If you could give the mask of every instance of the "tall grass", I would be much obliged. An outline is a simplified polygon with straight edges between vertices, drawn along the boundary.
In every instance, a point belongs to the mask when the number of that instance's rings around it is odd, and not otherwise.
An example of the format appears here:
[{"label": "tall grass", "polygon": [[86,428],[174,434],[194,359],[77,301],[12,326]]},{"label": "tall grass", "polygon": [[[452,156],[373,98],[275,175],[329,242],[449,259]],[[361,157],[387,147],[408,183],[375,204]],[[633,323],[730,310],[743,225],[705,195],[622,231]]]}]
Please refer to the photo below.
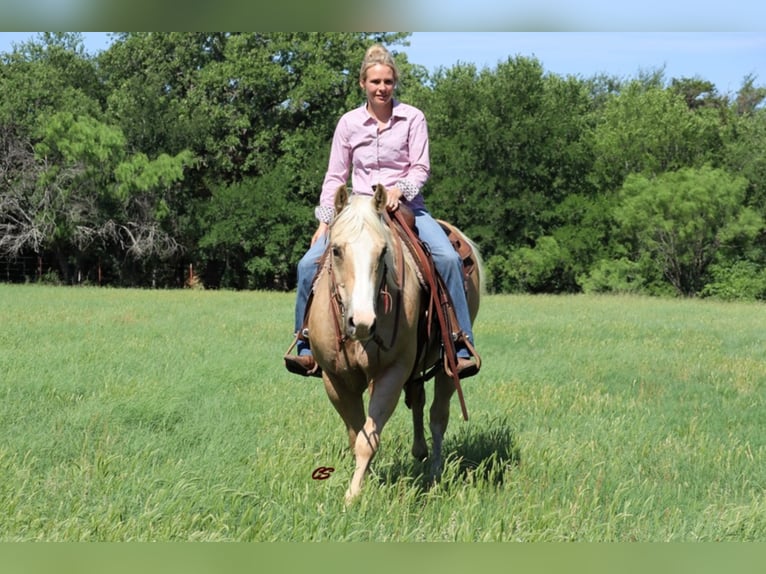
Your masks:
[{"label": "tall grass", "polygon": [[[0,285],[0,540],[97,541],[159,540],[258,541],[310,540],[387,541],[635,541],[766,540],[766,388],[765,307],[761,304],[598,296],[545,297],[492,295],[485,298],[475,329],[484,367],[478,376],[463,382],[470,421],[463,421],[455,399],[445,447],[445,473],[438,485],[426,481],[427,467],[410,458],[411,420],[403,400],[383,433],[381,449],[359,502],[345,509],[342,501],[353,467],[343,427],[318,381],[288,374],[280,360],[291,341],[293,295],[266,292],[152,291]],[[322,465],[336,469],[327,480],[312,480],[312,471]]]}]

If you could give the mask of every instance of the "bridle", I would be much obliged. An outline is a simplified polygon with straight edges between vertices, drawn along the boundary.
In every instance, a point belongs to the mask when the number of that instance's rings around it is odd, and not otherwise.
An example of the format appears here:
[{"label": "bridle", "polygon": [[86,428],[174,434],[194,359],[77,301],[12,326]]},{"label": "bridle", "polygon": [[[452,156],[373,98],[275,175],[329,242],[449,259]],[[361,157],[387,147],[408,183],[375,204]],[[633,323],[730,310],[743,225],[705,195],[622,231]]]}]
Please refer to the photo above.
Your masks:
[{"label": "bridle", "polygon": [[[394,323],[389,342],[384,341],[377,330],[370,340],[376,344],[382,351],[389,351],[393,346],[398,334],[401,311],[405,277],[403,248],[401,239],[392,234],[392,240],[395,255],[394,260],[397,264],[397,270],[393,276],[394,294],[390,292],[388,279],[391,272],[385,260],[382,261],[383,268],[380,277],[380,283],[377,290],[376,315],[379,315],[381,300],[382,304],[382,314],[394,313]],[[342,327],[346,321],[346,306],[343,299],[341,286],[334,271],[332,249],[331,242],[328,242],[326,268],[329,282],[330,302],[336,338],[336,351],[345,350],[346,343],[350,338]],[[385,224],[392,225],[387,212],[384,212],[383,219]]]}]

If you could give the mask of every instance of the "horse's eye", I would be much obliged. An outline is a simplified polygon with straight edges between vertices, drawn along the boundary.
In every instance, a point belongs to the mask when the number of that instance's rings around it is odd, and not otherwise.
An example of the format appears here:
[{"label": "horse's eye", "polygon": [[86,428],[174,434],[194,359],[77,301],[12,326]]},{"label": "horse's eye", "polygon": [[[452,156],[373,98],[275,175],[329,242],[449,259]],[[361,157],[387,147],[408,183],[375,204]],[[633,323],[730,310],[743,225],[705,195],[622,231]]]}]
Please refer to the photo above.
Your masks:
[{"label": "horse's eye", "polygon": [[332,253],[333,257],[340,258],[342,253],[340,247],[336,245],[332,245]]}]

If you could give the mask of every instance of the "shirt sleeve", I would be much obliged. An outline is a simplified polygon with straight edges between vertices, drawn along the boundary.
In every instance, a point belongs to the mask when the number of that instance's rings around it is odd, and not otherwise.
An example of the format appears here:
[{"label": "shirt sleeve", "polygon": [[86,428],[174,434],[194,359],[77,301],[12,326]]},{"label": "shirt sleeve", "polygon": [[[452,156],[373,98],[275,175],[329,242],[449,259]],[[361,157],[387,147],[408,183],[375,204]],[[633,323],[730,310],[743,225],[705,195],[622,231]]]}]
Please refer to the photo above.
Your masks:
[{"label": "shirt sleeve", "polygon": [[334,201],[335,194],[339,186],[347,183],[352,157],[352,151],[349,143],[347,119],[344,115],[337,124],[332,140],[327,170],[323,183],[319,203],[315,210],[315,216],[320,222],[330,223],[335,214]]},{"label": "shirt sleeve", "polygon": [[430,176],[429,138],[426,119],[423,113],[419,111],[414,116],[409,129],[409,158],[410,168],[405,178],[399,179],[397,183],[405,198],[409,201],[418,195]]}]

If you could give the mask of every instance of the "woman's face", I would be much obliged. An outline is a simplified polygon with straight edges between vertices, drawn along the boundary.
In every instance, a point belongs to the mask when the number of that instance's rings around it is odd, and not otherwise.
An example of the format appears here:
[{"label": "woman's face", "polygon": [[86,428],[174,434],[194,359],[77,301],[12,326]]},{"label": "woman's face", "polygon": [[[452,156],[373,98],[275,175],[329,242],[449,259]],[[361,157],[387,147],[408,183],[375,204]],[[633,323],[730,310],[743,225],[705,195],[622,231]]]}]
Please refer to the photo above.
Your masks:
[{"label": "woman's face", "polygon": [[367,69],[365,80],[361,81],[360,85],[366,93],[367,101],[375,105],[384,105],[389,103],[392,99],[395,86],[394,72],[389,66],[382,64],[375,64]]}]

